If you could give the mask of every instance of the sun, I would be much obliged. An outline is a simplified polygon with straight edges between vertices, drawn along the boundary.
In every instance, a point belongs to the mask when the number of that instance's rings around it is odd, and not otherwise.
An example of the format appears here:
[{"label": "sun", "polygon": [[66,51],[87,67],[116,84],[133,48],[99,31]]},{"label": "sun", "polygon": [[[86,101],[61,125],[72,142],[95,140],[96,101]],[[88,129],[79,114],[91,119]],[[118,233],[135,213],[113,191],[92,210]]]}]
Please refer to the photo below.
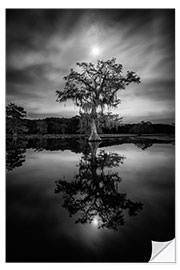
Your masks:
[{"label": "sun", "polygon": [[100,54],[100,51],[99,47],[95,46],[93,46],[91,50],[92,55],[97,56]]}]

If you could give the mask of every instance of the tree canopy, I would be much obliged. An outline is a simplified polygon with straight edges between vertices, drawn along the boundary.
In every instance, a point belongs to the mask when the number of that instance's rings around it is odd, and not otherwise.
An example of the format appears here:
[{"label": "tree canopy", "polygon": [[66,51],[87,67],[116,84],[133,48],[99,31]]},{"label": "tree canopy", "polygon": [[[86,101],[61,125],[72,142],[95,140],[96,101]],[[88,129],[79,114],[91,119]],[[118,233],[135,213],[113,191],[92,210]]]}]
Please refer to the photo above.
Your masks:
[{"label": "tree canopy", "polygon": [[22,119],[26,118],[26,112],[23,107],[17,106],[16,104],[12,103],[11,103],[7,105],[6,110],[6,116],[9,118],[18,119]]},{"label": "tree canopy", "polygon": [[123,76],[122,71],[123,68],[121,64],[117,64],[115,58],[106,61],[98,60],[96,65],[92,63],[86,63],[84,62],[76,64],[81,69],[81,73],[72,69],[68,75],[64,77],[66,82],[63,90],[56,90],[57,97],[57,101],[61,102],[66,101],[71,98],[78,107],[82,110],[85,112],[92,112],[94,108],[104,110],[105,106],[109,107],[107,108],[116,107],[120,103],[120,99],[117,95],[118,90],[122,90],[126,88],[131,82],[140,83],[140,77],[137,76],[135,72],[131,71],[127,71],[127,75]]},{"label": "tree canopy", "polygon": [[64,88],[60,90],[56,90],[57,97],[57,101],[61,102],[65,102],[69,99],[72,99],[76,106],[80,107],[80,113],[87,113],[90,115],[91,123],[91,133],[89,139],[91,141],[97,141],[101,140],[97,132],[97,127],[98,112],[103,113],[105,108],[109,109],[113,107],[117,107],[120,102],[117,92],[120,90],[124,90],[130,83],[140,83],[140,79],[135,72],[131,71],[127,71],[127,74],[124,76],[122,72],[123,68],[121,64],[116,63],[116,58],[111,58],[113,59],[105,61],[101,60],[98,60],[96,65],[92,63],[88,63],[84,62],[80,63],[77,63],[77,66],[80,71],[78,71],[71,69],[70,73],[66,76],[64,78],[66,82]]},{"label": "tree canopy", "polygon": [[10,130],[13,134],[14,137],[16,137],[18,133],[23,133],[21,132],[27,131],[27,127],[25,126],[23,121],[26,117],[26,112],[23,107],[17,106],[16,104],[12,103],[11,103],[7,105],[6,110],[6,117],[7,123],[6,121],[7,129],[8,130]]}]

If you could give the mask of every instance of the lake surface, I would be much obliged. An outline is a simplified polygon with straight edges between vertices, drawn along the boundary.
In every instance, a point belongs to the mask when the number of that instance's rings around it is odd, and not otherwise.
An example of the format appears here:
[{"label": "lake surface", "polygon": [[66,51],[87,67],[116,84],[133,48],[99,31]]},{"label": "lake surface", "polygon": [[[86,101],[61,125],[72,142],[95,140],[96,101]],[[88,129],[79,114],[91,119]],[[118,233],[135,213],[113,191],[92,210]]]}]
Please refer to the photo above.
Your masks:
[{"label": "lake surface", "polygon": [[7,163],[6,192],[6,262],[147,262],[151,259],[152,247],[151,241],[168,241],[174,239],[175,235],[175,152],[174,145],[163,143],[127,143],[114,142],[89,143],[83,140],[68,139],[20,140],[7,139]]}]

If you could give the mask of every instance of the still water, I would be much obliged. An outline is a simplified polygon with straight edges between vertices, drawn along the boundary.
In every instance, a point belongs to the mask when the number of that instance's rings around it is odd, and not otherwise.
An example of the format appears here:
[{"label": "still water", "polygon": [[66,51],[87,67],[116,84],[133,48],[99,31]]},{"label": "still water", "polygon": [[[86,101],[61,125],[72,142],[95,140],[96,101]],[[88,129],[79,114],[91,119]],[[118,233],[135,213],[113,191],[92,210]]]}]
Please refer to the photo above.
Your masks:
[{"label": "still water", "polygon": [[175,236],[175,167],[174,145],[162,143],[137,143],[139,144],[113,142],[89,143],[83,140],[67,139],[20,140],[16,141],[8,138],[6,162],[7,169],[6,186],[6,262],[147,262],[151,259],[152,246],[151,241],[171,241]]}]

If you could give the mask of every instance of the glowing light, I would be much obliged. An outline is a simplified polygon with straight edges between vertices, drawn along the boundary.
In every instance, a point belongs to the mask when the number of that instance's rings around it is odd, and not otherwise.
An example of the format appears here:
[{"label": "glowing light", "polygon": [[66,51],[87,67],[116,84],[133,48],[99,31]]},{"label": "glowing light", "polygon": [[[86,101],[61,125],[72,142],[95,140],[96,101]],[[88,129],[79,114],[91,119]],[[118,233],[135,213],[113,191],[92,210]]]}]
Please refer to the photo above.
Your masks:
[{"label": "glowing light", "polygon": [[95,56],[99,55],[100,53],[100,49],[98,47],[94,46],[91,51],[91,53]]},{"label": "glowing light", "polygon": [[98,218],[96,217],[94,217],[93,221],[92,219],[92,223],[94,226],[98,226]]}]

